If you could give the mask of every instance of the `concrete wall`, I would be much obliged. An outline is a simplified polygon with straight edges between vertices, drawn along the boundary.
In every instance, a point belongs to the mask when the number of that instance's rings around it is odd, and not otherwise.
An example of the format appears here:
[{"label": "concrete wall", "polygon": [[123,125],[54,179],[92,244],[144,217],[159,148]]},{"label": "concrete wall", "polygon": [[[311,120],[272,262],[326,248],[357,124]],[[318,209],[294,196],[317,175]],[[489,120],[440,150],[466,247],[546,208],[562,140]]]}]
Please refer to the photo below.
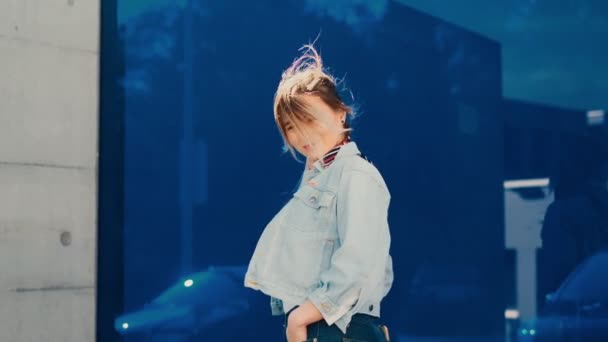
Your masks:
[{"label": "concrete wall", "polygon": [[95,282],[98,122],[99,0],[0,0],[0,341],[76,341],[93,341],[95,334]]}]

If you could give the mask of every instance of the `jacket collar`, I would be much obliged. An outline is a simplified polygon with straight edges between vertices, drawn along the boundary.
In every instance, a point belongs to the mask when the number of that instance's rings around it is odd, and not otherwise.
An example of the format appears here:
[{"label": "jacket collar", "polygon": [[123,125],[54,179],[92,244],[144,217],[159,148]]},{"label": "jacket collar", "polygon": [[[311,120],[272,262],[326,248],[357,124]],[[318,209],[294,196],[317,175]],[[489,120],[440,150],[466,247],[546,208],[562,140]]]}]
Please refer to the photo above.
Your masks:
[{"label": "jacket collar", "polygon": [[[335,157],[334,161],[339,159],[345,157],[356,155],[360,153],[359,149],[354,141],[351,141],[341,146],[338,152]],[[331,165],[331,163],[325,167],[322,160],[325,158],[321,158],[313,163],[313,169],[319,170],[319,172],[325,169]]]}]

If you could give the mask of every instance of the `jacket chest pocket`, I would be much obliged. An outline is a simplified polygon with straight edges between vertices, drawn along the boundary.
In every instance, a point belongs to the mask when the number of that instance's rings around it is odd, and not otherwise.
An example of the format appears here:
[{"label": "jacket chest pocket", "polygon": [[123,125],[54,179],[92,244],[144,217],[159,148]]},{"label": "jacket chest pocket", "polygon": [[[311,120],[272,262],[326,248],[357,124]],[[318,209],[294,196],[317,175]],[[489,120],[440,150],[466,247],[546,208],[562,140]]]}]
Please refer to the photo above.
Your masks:
[{"label": "jacket chest pocket", "polygon": [[288,225],[302,231],[313,232],[319,232],[328,231],[334,215],[332,215],[334,209],[335,193],[328,191],[323,191],[306,184],[303,184],[293,196],[291,209],[288,216]]}]

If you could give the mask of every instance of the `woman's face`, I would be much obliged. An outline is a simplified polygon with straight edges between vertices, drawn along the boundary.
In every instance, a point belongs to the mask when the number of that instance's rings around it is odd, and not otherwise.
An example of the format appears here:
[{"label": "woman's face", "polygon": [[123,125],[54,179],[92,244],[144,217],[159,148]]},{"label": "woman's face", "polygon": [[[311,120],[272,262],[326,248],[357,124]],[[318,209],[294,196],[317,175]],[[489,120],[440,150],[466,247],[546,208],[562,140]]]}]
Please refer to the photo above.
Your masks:
[{"label": "woman's face", "polygon": [[317,119],[309,122],[298,122],[299,130],[294,126],[293,122],[288,121],[284,123],[285,130],[288,142],[301,154],[311,161],[316,161],[336,145],[343,140],[344,134],[341,130],[343,126],[342,121],[345,117],[345,113],[337,113],[322,100],[319,97],[311,95],[304,95],[303,97],[306,104]]}]

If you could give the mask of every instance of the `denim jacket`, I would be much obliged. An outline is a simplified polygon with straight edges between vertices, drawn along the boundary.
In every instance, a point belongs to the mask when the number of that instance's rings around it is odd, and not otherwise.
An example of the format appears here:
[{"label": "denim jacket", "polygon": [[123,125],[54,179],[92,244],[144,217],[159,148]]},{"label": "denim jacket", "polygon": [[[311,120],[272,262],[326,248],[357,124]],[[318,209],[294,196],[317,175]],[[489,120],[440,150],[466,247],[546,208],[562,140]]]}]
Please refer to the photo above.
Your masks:
[{"label": "denim jacket", "polygon": [[352,316],[358,312],[380,317],[380,303],[392,286],[393,279],[392,260],[389,253],[390,237],[388,222],[388,213],[390,194],[381,175],[373,165],[359,156],[359,151],[355,142],[351,141],[341,147],[332,164],[325,169],[318,160],[310,170],[305,170],[299,187],[292,197],[270,221],[262,233],[249,264],[245,277],[244,285],[270,295],[272,315],[284,314],[282,302],[300,304],[307,300],[311,301],[320,312],[328,325],[335,324],[345,333]]}]

